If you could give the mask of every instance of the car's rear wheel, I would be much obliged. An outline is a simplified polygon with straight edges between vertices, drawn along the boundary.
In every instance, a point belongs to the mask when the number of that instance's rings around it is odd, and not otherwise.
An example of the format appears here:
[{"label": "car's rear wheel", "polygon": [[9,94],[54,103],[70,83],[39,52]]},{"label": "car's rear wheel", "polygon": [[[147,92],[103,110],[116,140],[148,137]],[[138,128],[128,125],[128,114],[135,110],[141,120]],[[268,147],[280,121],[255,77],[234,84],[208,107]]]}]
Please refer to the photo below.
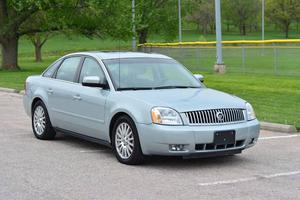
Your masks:
[{"label": "car's rear wheel", "polygon": [[43,139],[45,140],[54,138],[56,134],[51,124],[48,113],[46,107],[42,101],[37,101],[34,106],[32,112],[32,127],[35,137],[39,139]]},{"label": "car's rear wheel", "polygon": [[130,117],[126,116],[121,116],[123,117],[118,118],[115,124],[114,125],[112,135],[112,144],[114,152],[119,162],[130,165],[134,165],[142,163],[144,159],[140,145],[138,134],[136,127],[133,121]]}]

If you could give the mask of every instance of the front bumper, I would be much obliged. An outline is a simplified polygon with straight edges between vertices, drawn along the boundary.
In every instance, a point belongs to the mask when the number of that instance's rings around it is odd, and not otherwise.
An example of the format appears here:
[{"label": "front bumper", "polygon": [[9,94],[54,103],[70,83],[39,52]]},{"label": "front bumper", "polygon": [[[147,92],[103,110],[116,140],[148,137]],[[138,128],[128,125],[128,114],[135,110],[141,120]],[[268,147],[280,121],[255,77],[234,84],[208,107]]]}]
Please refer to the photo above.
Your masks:
[{"label": "front bumper", "polygon": [[[195,157],[193,156],[201,157],[218,155],[222,155],[222,151],[226,155],[240,153],[244,149],[251,147],[255,144],[259,136],[260,125],[257,119],[254,120],[235,124],[222,125],[184,126],[169,126],[153,124],[145,125],[147,124],[137,124],[137,127],[142,150],[145,155],[163,155],[172,156]],[[214,139],[214,133],[217,131],[225,131],[228,130],[235,130],[235,138],[239,143],[239,145],[232,146],[220,149],[216,147],[204,148],[199,149],[196,145],[208,144],[212,144]],[[184,145],[184,149],[181,151],[171,151],[169,146],[173,144],[180,144]]]}]

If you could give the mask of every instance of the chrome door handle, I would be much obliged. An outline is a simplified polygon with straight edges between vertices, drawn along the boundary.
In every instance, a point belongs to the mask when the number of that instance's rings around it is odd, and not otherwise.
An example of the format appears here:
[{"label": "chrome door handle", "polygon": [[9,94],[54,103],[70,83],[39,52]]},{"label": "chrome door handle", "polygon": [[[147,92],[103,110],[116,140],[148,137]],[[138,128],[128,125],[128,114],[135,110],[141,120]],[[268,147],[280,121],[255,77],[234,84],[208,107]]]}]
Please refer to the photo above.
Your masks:
[{"label": "chrome door handle", "polygon": [[74,98],[72,99],[77,100],[81,100],[81,97],[78,95],[76,95],[72,97]]},{"label": "chrome door handle", "polygon": [[53,94],[53,89],[49,88],[47,91],[48,94]]}]

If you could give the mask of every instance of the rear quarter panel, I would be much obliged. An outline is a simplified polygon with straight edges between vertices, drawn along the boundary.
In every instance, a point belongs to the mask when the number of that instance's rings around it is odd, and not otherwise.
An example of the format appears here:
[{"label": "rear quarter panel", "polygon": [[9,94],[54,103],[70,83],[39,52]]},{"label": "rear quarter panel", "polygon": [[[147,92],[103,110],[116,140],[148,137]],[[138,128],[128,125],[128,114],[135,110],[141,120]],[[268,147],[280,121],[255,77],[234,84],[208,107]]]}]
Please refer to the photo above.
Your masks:
[{"label": "rear quarter panel", "polygon": [[[37,98],[41,99],[48,109],[48,99],[47,88],[50,84],[51,86],[51,78],[47,78],[40,76],[31,76],[26,79],[27,90],[25,95],[24,96],[24,101],[23,99],[25,109],[27,113],[27,114],[31,116],[31,110],[33,101]],[[52,113],[47,109],[51,120],[51,117]]]}]

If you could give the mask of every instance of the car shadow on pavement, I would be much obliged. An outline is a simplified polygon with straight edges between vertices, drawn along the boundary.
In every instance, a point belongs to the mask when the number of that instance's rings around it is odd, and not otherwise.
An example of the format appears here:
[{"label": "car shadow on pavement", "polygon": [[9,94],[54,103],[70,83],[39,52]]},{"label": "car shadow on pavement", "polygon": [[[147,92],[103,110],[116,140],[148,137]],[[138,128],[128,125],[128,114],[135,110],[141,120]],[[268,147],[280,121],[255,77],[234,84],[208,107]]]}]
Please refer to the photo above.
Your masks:
[{"label": "car shadow on pavement", "polygon": [[[146,156],[145,162],[141,165],[131,167],[144,168],[148,168],[165,169],[167,168],[171,170],[184,170],[194,168],[202,168],[217,167],[221,165],[229,167],[238,165],[244,163],[251,162],[247,156],[242,154],[239,154],[231,156],[225,156],[205,158],[199,158],[183,159],[182,157],[164,156]],[[55,140],[57,142],[62,143],[71,147],[78,149],[78,152],[82,150],[87,152],[91,151],[92,152],[94,151],[100,154],[109,154],[113,158],[114,156],[111,148],[95,143],[60,133],[57,133]],[[116,160],[115,158],[115,162],[119,162]]]},{"label": "car shadow on pavement", "polygon": [[91,150],[104,150],[102,151],[106,150],[110,151],[111,150],[110,148],[103,145],[102,145],[88,141],[82,139],[67,135],[61,133],[57,133],[56,138],[55,136],[55,141],[57,142],[61,142],[69,146],[71,146],[75,148],[84,149],[88,151]]},{"label": "car shadow on pavement", "polygon": [[152,167],[165,169],[167,168],[173,170],[183,169],[185,170],[191,168],[199,168],[217,167],[221,165],[224,166],[235,166],[245,162],[250,162],[248,158],[240,154],[236,155],[230,156],[224,156],[205,158],[198,158],[184,159],[181,157],[159,156],[151,156],[147,157],[144,166],[154,168]]}]

